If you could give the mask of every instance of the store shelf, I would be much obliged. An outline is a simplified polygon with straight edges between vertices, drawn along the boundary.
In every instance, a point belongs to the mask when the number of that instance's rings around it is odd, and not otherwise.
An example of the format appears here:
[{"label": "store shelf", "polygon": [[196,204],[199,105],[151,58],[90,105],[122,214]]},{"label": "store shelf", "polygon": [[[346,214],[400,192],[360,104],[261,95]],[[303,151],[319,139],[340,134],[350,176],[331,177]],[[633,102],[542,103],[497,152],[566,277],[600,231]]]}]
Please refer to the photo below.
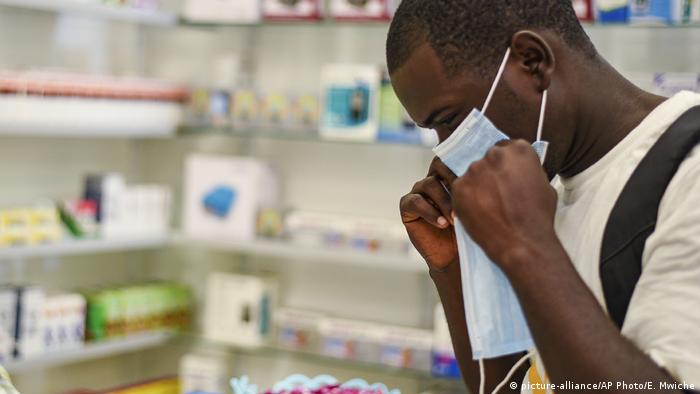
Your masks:
[{"label": "store shelf", "polygon": [[176,14],[168,12],[131,8],[123,6],[112,6],[103,4],[97,1],[61,0],[0,0],[0,5],[28,9],[38,10],[52,12],[63,12],[97,17],[107,19],[142,24],[146,25],[167,26],[176,25],[178,18]]},{"label": "store shelf", "polygon": [[182,127],[178,132],[179,136],[187,138],[213,136],[221,136],[249,140],[268,140],[291,141],[319,143],[382,147],[393,146],[429,151],[432,148],[426,145],[395,142],[371,141],[360,141],[329,139],[323,138],[315,131],[291,130],[280,131],[259,129],[237,129],[229,127],[201,126],[203,127]]},{"label": "store shelf", "polygon": [[425,264],[417,257],[413,257],[407,254],[359,251],[347,248],[329,248],[300,245],[284,241],[269,240],[239,241],[224,239],[194,239],[179,235],[173,238],[174,242],[181,245],[191,245],[205,247],[213,250],[283,259],[292,262],[296,261],[307,262],[311,261],[326,264],[336,264],[368,267],[413,272],[427,272]]},{"label": "store shelf", "polygon": [[379,373],[393,376],[420,380],[437,382],[458,387],[463,385],[460,379],[437,377],[432,375],[430,371],[394,367],[385,364],[337,358],[316,353],[298,351],[279,348],[280,347],[267,346],[259,348],[247,348],[210,340],[199,336],[190,335],[182,338],[188,340],[200,347],[219,350],[224,349],[238,355],[247,355],[268,358],[276,360],[281,360],[287,358],[310,363],[319,364],[330,367],[335,367],[376,374]]},{"label": "store shelf", "polygon": [[13,361],[3,364],[10,374],[15,374],[29,372],[36,370],[60,366],[75,363],[114,356],[134,352],[140,351],[165,345],[175,337],[175,334],[166,332],[159,332],[145,334],[93,344],[86,344],[83,348],[42,355],[34,359],[18,361]]},{"label": "store shelf", "polygon": [[135,251],[159,248],[168,244],[169,240],[167,236],[148,236],[146,237],[104,239],[81,240],[65,241],[53,244],[33,246],[26,246],[8,247],[0,248],[0,261],[18,260],[22,259],[79,255],[90,254],[109,253],[127,251]]}]

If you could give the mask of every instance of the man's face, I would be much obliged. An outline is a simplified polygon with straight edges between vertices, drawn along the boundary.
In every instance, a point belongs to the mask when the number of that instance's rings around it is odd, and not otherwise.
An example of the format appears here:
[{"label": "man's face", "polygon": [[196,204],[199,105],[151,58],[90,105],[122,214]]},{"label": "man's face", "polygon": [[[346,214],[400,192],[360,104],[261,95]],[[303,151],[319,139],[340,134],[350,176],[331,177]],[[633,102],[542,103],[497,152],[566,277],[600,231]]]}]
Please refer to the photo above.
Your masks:
[{"label": "man's face", "polygon": [[[393,86],[400,100],[414,121],[422,127],[435,129],[441,142],[448,138],[451,134],[474,108],[481,110],[493,81],[478,77],[479,73],[468,70],[455,76],[448,76],[440,59],[430,45],[424,44],[416,50],[410,59],[391,76]],[[537,124],[541,94],[528,94],[523,97],[515,90],[521,87],[526,88],[526,83],[517,80],[518,75],[510,74],[507,67],[488,109],[486,115],[497,127],[513,139],[525,139],[534,143]],[[490,74],[495,75],[498,65]]]}]

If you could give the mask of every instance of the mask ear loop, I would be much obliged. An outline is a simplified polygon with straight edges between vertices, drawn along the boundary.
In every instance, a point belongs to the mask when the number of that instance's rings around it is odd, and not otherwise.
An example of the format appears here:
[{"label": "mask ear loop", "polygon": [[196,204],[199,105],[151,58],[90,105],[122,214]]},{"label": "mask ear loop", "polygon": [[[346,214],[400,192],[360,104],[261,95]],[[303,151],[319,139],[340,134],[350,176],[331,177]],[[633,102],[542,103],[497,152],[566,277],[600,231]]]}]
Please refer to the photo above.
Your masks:
[{"label": "mask ear loop", "polygon": [[508,46],[506,53],[498,71],[495,79],[492,85],[489,93],[482,108],[482,114],[485,114],[488,107],[494,95],[496,89],[505,70],[506,65],[510,55],[511,50]]},{"label": "mask ear loop", "polygon": [[[534,356],[535,352],[534,351],[530,351],[517,362],[511,369],[506,376],[504,380],[500,382],[492,392],[491,394],[497,394],[510,380],[515,373],[522,365],[526,361],[533,356]],[[483,382],[483,375],[482,380]]]},{"label": "mask ear loop", "polygon": [[546,108],[548,96],[548,91],[544,90],[541,103],[541,106],[539,118],[537,132],[536,142],[538,142],[542,140],[542,136],[543,126]]}]

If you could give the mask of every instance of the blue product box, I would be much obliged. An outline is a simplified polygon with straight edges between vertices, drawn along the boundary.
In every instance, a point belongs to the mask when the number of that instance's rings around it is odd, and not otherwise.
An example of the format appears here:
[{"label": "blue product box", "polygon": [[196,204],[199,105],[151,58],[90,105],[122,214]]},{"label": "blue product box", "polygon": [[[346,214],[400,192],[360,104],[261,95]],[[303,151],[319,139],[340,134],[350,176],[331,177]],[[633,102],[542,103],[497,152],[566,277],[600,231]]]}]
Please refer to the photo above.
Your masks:
[{"label": "blue product box", "polygon": [[630,6],[630,22],[634,23],[655,24],[671,24],[675,22],[680,22],[680,17],[682,13],[680,1],[672,0],[632,0]]},{"label": "blue product box", "polygon": [[596,19],[601,23],[627,23],[629,20],[630,8],[630,4],[628,0],[596,0]]}]

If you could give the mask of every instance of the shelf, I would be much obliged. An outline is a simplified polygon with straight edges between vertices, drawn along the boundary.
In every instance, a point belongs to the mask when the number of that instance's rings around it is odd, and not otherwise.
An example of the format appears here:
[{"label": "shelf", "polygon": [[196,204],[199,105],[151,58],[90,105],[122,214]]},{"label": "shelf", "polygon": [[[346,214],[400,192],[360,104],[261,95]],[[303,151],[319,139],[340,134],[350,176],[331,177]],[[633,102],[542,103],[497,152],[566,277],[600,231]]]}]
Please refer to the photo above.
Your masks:
[{"label": "shelf", "polygon": [[413,257],[407,254],[357,251],[347,248],[328,248],[299,245],[283,241],[271,240],[237,241],[225,239],[195,239],[180,235],[173,238],[175,244],[201,246],[213,250],[283,259],[291,261],[310,261],[331,264],[349,265],[412,272],[427,272],[426,264],[417,257]]},{"label": "shelf", "polygon": [[52,12],[67,13],[77,14],[133,23],[148,25],[163,26],[172,26],[177,24],[178,18],[175,13],[142,9],[138,9],[121,6],[113,6],[101,4],[96,1],[91,2],[87,1],[73,0],[0,0],[0,5],[28,9]]},{"label": "shelf", "polygon": [[19,260],[24,259],[68,256],[89,254],[110,253],[116,252],[145,250],[158,248],[168,244],[168,236],[145,236],[147,237],[129,238],[100,239],[63,241],[53,244],[34,246],[26,246],[8,247],[0,248],[0,261]]},{"label": "shelf", "polygon": [[390,141],[360,141],[329,139],[322,138],[316,131],[290,130],[283,131],[244,129],[236,129],[229,127],[204,126],[202,127],[182,127],[178,132],[178,136],[185,137],[220,136],[250,140],[273,140],[336,144],[363,146],[386,147],[390,146],[395,147],[401,147],[429,151],[432,147],[420,144],[413,144]]},{"label": "shelf", "polygon": [[349,369],[361,372],[386,374],[395,377],[400,377],[434,382],[455,387],[459,387],[463,385],[461,380],[452,378],[437,377],[432,375],[430,371],[393,367],[385,364],[337,358],[316,353],[298,351],[279,348],[280,347],[267,346],[259,348],[248,348],[210,340],[200,336],[190,335],[181,338],[192,341],[198,346],[211,349],[223,349],[238,355],[246,355],[269,358],[277,360],[285,358],[291,358],[295,360],[317,364],[330,367]]},{"label": "shelf", "polygon": [[144,350],[161,346],[166,344],[174,338],[175,334],[167,332],[159,332],[137,335],[130,337],[91,344],[87,344],[82,348],[46,354],[33,359],[17,361],[11,361],[2,365],[12,374],[30,372],[39,369],[43,369],[102,358]]}]

